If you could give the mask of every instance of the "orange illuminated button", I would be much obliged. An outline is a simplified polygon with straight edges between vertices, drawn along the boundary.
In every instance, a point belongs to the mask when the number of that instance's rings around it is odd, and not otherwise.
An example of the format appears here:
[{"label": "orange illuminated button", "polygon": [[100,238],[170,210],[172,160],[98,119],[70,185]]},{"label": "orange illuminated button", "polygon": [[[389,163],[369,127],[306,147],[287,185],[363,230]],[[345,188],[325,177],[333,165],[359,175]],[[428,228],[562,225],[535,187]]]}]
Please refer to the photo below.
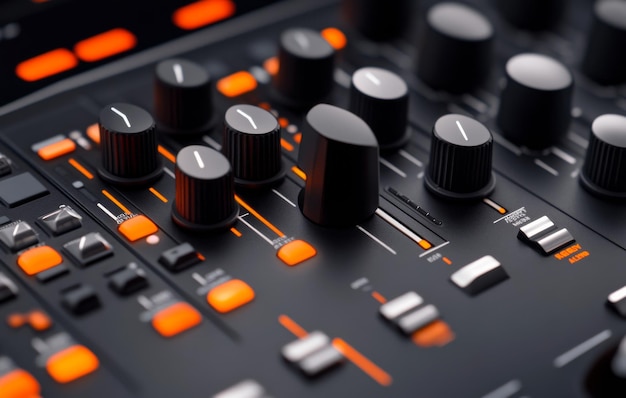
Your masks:
[{"label": "orange illuminated button", "polygon": [[18,257],[17,262],[20,268],[28,275],[33,275],[51,268],[61,263],[62,259],[61,255],[54,249],[49,246],[40,246],[28,250],[24,252]]},{"label": "orange illuminated button", "polygon": [[36,153],[44,160],[50,160],[64,155],[72,152],[76,149],[76,145],[72,139],[66,138],[65,139],[55,142],[39,149]]},{"label": "orange illuminated button", "polygon": [[244,71],[240,71],[223,78],[218,81],[216,86],[219,92],[228,97],[235,97],[244,94],[253,90],[257,87],[257,80],[248,72]]},{"label": "orange illuminated button", "polygon": [[342,31],[338,29],[333,27],[329,27],[321,31],[322,37],[336,50],[340,50],[344,48],[347,44],[347,39],[345,35]]},{"label": "orange illuminated button", "polygon": [[77,66],[78,61],[73,53],[67,49],[59,48],[21,62],[16,68],[16,75],[23,80],[30,82],[39,80],[68,70]]},{"label": "orange illuminated button", "polygon": [[135,36],[126,29],[117,28],[99,34],[86,39],[79,42],[75,45],[74,50],[77,56],[82,60],[88,62],[95,62],[126,51],[130,50],[135,47],[137,41]]},{"label": "orange illuminated button", "polygon": [[199,312],[189,304],[184,302],[178,302],[156,313],[152,319],[152,325],[156,331],[164,337],[171,337],[176,335],[198,325],[201,322],[202,318]]},{"label": "orange illuminated button", "polygon": [[412,339],[415,344],[422,347],[443,346],[454,340],[455,336],[448,324],[440,320],[438,320],[417,331],[412,335]]},{"label": "orange illuminated button", "polygon": [[58,352],[49,357],[45,366],[48,373],[57,383],[68,383],[95,371],[99,366],[99,361],[95,354],[85,347],[81,345],[74,345]]},{"label": "orange illuminated button", "polygon": [[301,240],[294,240],[281,247],[277,252],[277,256],[285,263],[289,266],[293,266],[298,264],[316,255],[316,249],[306,242]]},{"label": "orange illuminated button", "polygon": [[139,215],[125,221],[118,226],[118,231],[130,241],[133,242],[137,240],[148,236],[157,232],[159,228],[150,219],[143,215]]},{"label": "orange illuminated button", "polygon": [[87,136],[93,141],[98,144],[100,143],[100,131],[98,123],[95,123],[87,127],[86,132]]},{"label": "orange illuminated button", "polygon": [[32,398],[39,397],[41,389],[39,382],[28,372],[22,369],[15,369],[1,376],[0,377],[0,397],[7,398]]},{"label": "orange illuminated button", "polygon": [[263,64],[264,69],[271,75],[274,76],[278,73],[279,69],[279,62],[278,57],[271,57],[266,60]]},{"label": "orange illuminated button", "polygon": [[191,30],[206,26],[227,18],[231,16],[235,13],[235,3],[231,0],[200,0],[182,7],[176,10],[173,14],[172,18],[174,23],[178,28],[186,30]]},{"label": "orange illuminated button", "polygon": [[216,311],[223,313],[227,313],[253,300],[255,296],[255,292],[248,284],[241,280],[237,279],[233,279],[215,287],[207,295],[207,301]]}]

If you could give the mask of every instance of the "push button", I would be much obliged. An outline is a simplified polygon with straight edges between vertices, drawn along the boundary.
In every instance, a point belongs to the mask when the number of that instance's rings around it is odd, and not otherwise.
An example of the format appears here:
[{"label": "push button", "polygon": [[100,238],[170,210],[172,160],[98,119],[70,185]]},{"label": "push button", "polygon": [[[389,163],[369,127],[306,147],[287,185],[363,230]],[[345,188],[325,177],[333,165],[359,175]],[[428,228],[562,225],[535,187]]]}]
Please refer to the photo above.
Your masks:
[{"label": "push button", "polygon": [[71,382],[93,372],[99,368],[99,360],[93,352],[81,345],[73,345],[58,352],[49,357],[45,366],[48,373],[56,382],[63,384]]},{"label": "push button", "polygon": [[41,388],[39,382],[28,372],[22,369],[15,369],[5,374],[0,376],[0,397],[11,398],[32,398],[40,396]]},{"label": "push button", "polygon": [[304,241],[300,240],[295,240],[290,242],[278,249],[277,254],[278,258],[282,260],[286,264],[289,266],[293,266],[298,264],[315,256],[317,252],[315,248],[308,243]]},{"label": "push button", "polygon": [[289,362],[293,364],[308,376],[313,377],[327,370],[343,361],[343,355],[333,347],[328,336],[321,332],[315,331],[302,338],[285,345],[282,350],[282,356]]},{"label": "push button", "polygon": [[139,215],[125,221],[119,225],[118,230],[121,234],[131,242],[135,241],[148,236],[157,232],[158,232],[158,227],[150,219],[143,215]]},{"label": "push button", "polygon": [[63,292],[62,305],[75,315],[81,315],[100,307],[100,301],[95,291],[91,286],[83,285],[79,285]]},{"label": "push button", "polygon": [[76,148],[74,141],[68,138],[65,138],[58,141],[49,144],[45,146],[38,149],[37,153],[41,159],[46,160],[51,160],[73,152]]},{"label": "push button", "polygon": [[26,172],[0,181],[0,199],[7,207],[15,207],[33,200],[47,194],[48,190],[29,172]]},{"label": "push button", "polygon": [[24,252],[18,257],[17,262],[19,267],[28,275],[34,275],[58,265],[63,261],[61,255],[54,249],[49,246],[39,246]]},{"label": "push button", "polygon": [[487,255],[463,267],[451,275],[452,282],[467,293],[473,295],[479,293],[508,278],[508,275],[498,260],[491,256]]},{"label": "push button", "polygon": [[255,296],[255,292],[248,284],[241,280],[237,279],[233,279],[217,286],[210,291],[207,296],[208,303],[218,312],[225,313],[229,312],[244,305],[253,300]]},{"label": "push button", "polygon": [[12,251],[17,251],[33,245],[39,242],[39,239],[37,234],[28,223],[21,221],[5,226],[0,229],[0,241]]},{"label": "push button", "polygon": [[17,297],[18,289],[14,282],[4,275],[5,274],[0,273],[0,303],[11,299]]},{"label": "push button", "polygon": [[143,270],[138,268],[135,263],[130,263],[122,269],[115,272],[109,278],[109,285],[111,289],[121,296],[125,296],[131,294],[148,286],[148,281]]},{"label": "push button", "polygon": [[172,337],[189,329],[196,326],[201,322],[202,318],[199,312],[189,304],[185,302],[177,302],[158,312],[152,317],[152,325],[157,332],[164,337]]},{"label": "push button", "polygon": [[170,271],[175,272],[182,270],[200,262],[198,254],[191,244],[187,243],[184,243],[163,252],[159,258],[159,262]]},{"label": "push button", "polygon": [[38,218],[41,225],[42,225],[54,235],[59,235],[81,227],[82,223],[82,217],[69,206],[64,206],[58,210]]},{"label": "push button", "polygon": [[102,258],[113,254],[113,247],[98,233],[93,233],[93,232],[83,236],[64,245],[65,250],[71,255],[73,259],[77,261],[80,265],[84,266]]}]

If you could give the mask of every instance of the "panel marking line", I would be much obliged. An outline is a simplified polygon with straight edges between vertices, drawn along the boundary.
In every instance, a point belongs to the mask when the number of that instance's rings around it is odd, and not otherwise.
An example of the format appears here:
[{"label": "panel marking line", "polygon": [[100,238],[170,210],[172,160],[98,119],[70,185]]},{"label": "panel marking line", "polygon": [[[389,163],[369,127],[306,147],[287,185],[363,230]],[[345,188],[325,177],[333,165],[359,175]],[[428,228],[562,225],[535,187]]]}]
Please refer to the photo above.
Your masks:
[{"label": "panel marking line", "polygon": [[611,337],[612,332],[608,329],[601,332],[587,340],[564,353],[559,356],[553,361],[553,365],[557,368],[561,368],[568,364],[574,360],[602,343]]},{"label": "panel marking line", "polygon": [[257,212],[239,197],[240,196],[235,195],[235,200],[244,208],[251,214],[280,237],[286,236],[285,234],[275,226]]},{"label": "panel marking line", "polygon": [[511,380],[505,384],[485,395],[481,398],[508,398],[512,396],[520,391],[522,386],[520,380]]},{"label": "panel marking line", "polygon": [[356,227],[362,232],[370,238],[388,251],[394,255],[397,255],[397,252],[390,247],[368,231],[366,230],[362,227],[358,225]]},{"label": "panel marking line", "polygon": [[293,207],[297,207],[295,203],[294,203],[278,191],[276,189],[272,189],[272,192],[282,199],[287,203]]},{"label": "panel marking line", "polygon": [[539,159],[534,159],[535,166],[536,165],[540,167],[549,173],[555,176],[559,176],[559,172],[555,169],[548,165],[546,163]]},{"label": "panel marking line", "polygon": [[380,158],[379,160],[381,164],[382,164],[402,177],[405,178],[407,177],[407,174],[401,170],[396,166],[391,163],[385,159],[384,158]]},{"label": "panel marking line", "polygon": [[273,241],[259,231],[244,219],[244,215],[238,217],[238,219],[255,233],[268,243],[273,246]]}]

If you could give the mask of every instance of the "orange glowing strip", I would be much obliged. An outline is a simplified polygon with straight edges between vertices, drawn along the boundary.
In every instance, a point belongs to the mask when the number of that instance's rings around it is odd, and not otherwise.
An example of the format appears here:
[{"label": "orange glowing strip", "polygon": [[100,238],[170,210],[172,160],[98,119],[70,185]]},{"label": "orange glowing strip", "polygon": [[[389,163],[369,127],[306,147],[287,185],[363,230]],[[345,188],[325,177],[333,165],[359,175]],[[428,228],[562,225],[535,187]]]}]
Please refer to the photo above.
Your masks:
[{"label": "orange glowing strip", "polygon": [[264,61],[263,66],[263,67],[269,74],[273,76],[277,74],[279,70],[279,61],[277,57],[272,57]]},{"label": "orange glowing strip", "polygon": [[302,133],[299,132],[295,134],[293,138],[294,138],[294,141],[298,144],[300,144],[302,139]]},{"label": "orange glowing strip", "polygon": [[175,11],[172,16],[173,22],[178,28],[185,30],[191,30],[215,23],[221,20],[231,17],[235,12],[235,3],[231,0],[201,0],[187,5],[180,8]]},{"label": "orange glowing strip", "polygon": [[384,304],[387,302],[386,298],[376,291],[373,291],[371,294],[372,297],[379,302],[379,303]]},{"label": "orange glowing strip", "polygon": [[242,233],[238,230],[235,228],[233,227],[229,230],[237,237],[241,237],[242,235]]},{"label": "orange glowing strip", "polygon": [[498,210],[498,211],[500,214],[504,214],[508,211],[505,208],[501,207]]},{"label": "orange glowing strip", "polygon": [[78,65],[78,61],[72,52],[66,49],[59,48],[26,60],[18,64],[15,71],[18,77],[25,81],[30,82],[36,81],[71,69]]},{"label": "orange glowing strip", "polygon": [[149,190],[151,193],[163,202],[166,203],[168,203],[168,199],[165,197],[153,187],[150,187]]},{"label": "orange glowing strip", "polygon": [[424,249],[427,250],[431,248],[432,248],[432,244],[426,240],[424,239],[422,239],[419,243],[418,241],[418,245]]},{"label": "orange glowing strip", "polygon": [[442,260],[448,265],[452,265],[452,261],[448,258],[447,257],[443,257]]},{"label": "orange glowing strip", "polygon": [[176,163],[176,157],[170,152],[167,149],[160,145],[158,145],[157,149],[160,154],[173,163]]},{"label": "orange glowing strip", "polygon": [[197,253],[197,257],[202,261],[203,261],[207,258],[205,256],[200,253]]},{"label": "orange glowing strip", "polygon": [[338,29],[333,27],[329,27],[321,31],[321,36],[336,50],[340,50],[344,48],[347,44],[347,39],[345,35],[342,31]]},{"label": "orange glowing strip", "polygon": [[257,212],[241,199],[239,196],[235,195],[235,200],[251,214],[280,237],[285,236],[285,234],[272,224],[266,219]]},{"label": "orange glowing strip", "polygon": [[100,191],[112,202],[125,213],[127,214],[131,214],[130,210],[127,208],[119,201],[114,197],[107,191],[105,190]]},{"label": "orange glowing strip", "polygon": [[293,166],[291,169],[294,174],[295,174],[303,180],[307,181],[306,180],[306,174],[300,169],[296,166]]},{"label": "orange glowing strip", "polygon": [[68,163],[87,178],[89,179],[93,179],[94,175],[90,172],[83,166],[73,158],[69,158],[71,159],[68,159]]},{"label": "orange glowing strip", "polygon": [[135,36],[128,30],[120,28],[116,28],[93,36],[78,42],[74,47],[74,51],[78,58],[86,62],[95,62],[130,50],[136,46],[137,40]]},{"label": "orange glowing strip", "polygon": [[339,351],[350,361],[378,383],[383,386],[388,386],[392,384],[392,379],[390,375],[367,358],[343,340],[339,338],[334,338],[332,342],[333,347]]},{"label": "orange glowing strip", "polygon": [[87,136],[93,141],[97,144],[100,144],[100,132],[98,123],[95,123],[87,127],[86,132]]},{"label": "orange glowing strip", "polygon": [[452,341],[456,337],[448,325],[448,324],[440,320],[438,320],[417,331],[413,334],[412,339],[415,344],[422,347],[443,346]]},{"label": "orange glowing strip", "polygon": [[253,75],[246,71],[239,71],[221,79],[217,82],[216,87],[219,92],[225,96],[230,98],[242,95],[257,89],[257,82]]},{"label": "orange glowing strip", "polygon": [[285,139],[281,138],[280,143],[282,147],[286,150],[291,152],[292,151],[294,150],[294,146],[287,141]]},{"label": "orange glowing strip", "polygon": [[300,339],[304,338],[308,335],[307,331],[286,315],[280,315],[278,319],[279,323],[284,327],[290,332]]}]

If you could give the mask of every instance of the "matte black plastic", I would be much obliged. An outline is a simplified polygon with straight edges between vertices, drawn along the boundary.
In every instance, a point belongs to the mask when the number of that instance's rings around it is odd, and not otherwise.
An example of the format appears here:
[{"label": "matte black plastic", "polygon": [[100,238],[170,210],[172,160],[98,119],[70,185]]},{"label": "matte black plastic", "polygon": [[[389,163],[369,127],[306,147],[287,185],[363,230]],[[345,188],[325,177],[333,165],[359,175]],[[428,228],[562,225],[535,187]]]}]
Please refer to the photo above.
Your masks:
[{"label": "matte black plastic", "polygon": [[495,0],[495,4],[502,15],[509,23],[518,28],[532,31],[545,30],[553,27],[558,24],[565,13],[567,6],[567,0]]},{"label": "matte black plastic", "polygon": [[410,25],[413,16],[412,0],[395,0],[392,5],[386,2],[378,0],[343,0],[341,10],[343,19],[347,21],[361,34],[368,39],[376,41],[385,41],[401,37],[407,30]]}]

